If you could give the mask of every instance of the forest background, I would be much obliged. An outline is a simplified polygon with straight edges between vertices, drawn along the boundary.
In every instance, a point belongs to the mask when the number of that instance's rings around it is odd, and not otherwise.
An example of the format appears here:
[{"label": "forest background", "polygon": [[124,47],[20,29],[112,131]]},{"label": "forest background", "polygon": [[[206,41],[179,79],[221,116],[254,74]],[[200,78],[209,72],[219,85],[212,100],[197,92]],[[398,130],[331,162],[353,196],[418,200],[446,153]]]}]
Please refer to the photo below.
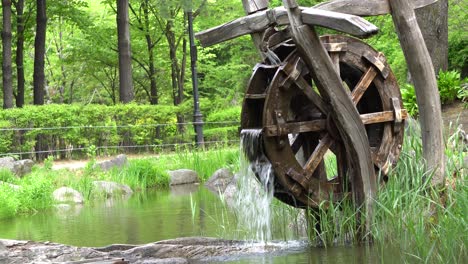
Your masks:
[{"label": "forest background", "polygon": [[[60,1],[2,0],[2,105],[5,110],[0,110],[0,153],[34,157],[42,160],[49,153],[63,158],[82,153],[91,146],[97,146],[107,153],[115,153],[118,148],[142,147],[145,151],[156,150],[161,147],[193,142],[193,105],[187,11],[193,11],[195,32],[219,25],[244,15],[241,0],[74,0]],[[206,142],[228,142],[237,138],[240,110],[244,91],[253,67],[261,59],[248,35],[208,48],[198,48],[198,74],[201,110],[204,116]],[[439,86],[443,103],[468,99],[468,88],[462,85],[468,73],[468,55],[467,2],[462,0],[439,0],[441,9],[419,23],[422,28],[436,29],[437,35],[432,41],[438,45],[435,49],[442,50],[436,70],[439,74]],[[367,18],[381,29],[380,33],[366,41],[386,56],[400,84],[405,106],[413,116],[417,116],[415,97],[402,52],[390,16]],[[297,2],[304,6],[312,6],[323,1],[303,0]],[[270,1],[272,7],[282,5],[280,0]],[[323,33],[331,33],[326,30],[319,30]]]}]

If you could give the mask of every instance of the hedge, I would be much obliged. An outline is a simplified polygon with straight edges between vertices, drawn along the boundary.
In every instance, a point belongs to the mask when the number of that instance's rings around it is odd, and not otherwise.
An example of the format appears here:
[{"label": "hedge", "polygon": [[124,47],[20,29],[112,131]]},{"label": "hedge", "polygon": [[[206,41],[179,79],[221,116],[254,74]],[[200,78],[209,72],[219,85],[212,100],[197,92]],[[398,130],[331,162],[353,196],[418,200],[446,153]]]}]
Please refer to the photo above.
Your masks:
[{"label": "hedge", "polygon": [[[177,134],[176,119],[177,108],[172,106],[137,105],[133,104],[109,106],[99,105],[65,105],[51,104],[42,106],[29,106],[5,110],[0,110],[0,153],[19,153],[43,151],[52,153],[63,158],[68,153],[53,150],[65,150],[82,149],[91,146],[115,146],[148,145],[161,143],[163,138],[171,138]],[[168,124],[163,126],[156,126],[156,124]],[[24,156],[33,157],[32,153]]]}]

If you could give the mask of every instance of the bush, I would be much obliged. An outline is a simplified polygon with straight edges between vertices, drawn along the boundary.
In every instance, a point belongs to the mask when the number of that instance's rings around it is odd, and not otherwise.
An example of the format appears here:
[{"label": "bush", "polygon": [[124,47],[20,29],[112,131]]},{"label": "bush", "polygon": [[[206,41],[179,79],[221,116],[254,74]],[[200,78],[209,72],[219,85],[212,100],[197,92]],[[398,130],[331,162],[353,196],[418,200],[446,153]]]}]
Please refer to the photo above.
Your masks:
[{"label": "bush", "polygon": [[439,74],[437,81],[441,100],[442,104],[450,103],[457,99],[464,99],[465,97],[463,93],[464,89],[462,87],[462,83],[468,80],[461,80],[459,72],[455,71],[449,71],[445,72],[441,71]]}]

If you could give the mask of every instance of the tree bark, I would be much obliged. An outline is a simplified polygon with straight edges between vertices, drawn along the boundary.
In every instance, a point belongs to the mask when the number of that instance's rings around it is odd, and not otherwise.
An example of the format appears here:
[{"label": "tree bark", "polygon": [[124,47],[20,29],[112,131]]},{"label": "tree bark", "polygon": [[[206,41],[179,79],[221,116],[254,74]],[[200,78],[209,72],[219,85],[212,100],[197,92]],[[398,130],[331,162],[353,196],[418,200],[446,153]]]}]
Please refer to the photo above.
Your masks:
[{"label": "tree bark", "polygon": [[419,108],[421,129],[423,146],[423,153],[428,169],[433,171],[432,181],[431,182],[433,186],[444,186],[445,160],[442,127],[442,122],[440,98],[434,68],[431,62],[431,58],[416,20],[415,12],[406,0],[389,0],[393,19],[398,36],[414,83],[416,94],[417,103]]},{"label": "tree bark", "polygon": [[436,74],[437,76],[440,70],[447,71],[448,67],[448,0],[439,0],[435,3],[415,10],[417,21],[422,33],[425,42],[431,58],[431,60]]},{"label": "tree bark", "polygon": [[16,107],[23,107],[24,103],[24,89],[25,85],[24,62],[24,29],[25,25],[24,15],[24,0],[18,0],[16,3],[16,17],[17,31],[16,36],[17,34],[16,47],[16,57],[15,61],[17,70],[17,81],[16,102]]},{"label": "tree bark", "polygon": [[2,32],[2,58],[3,90],[3,109],[13,108],[13,96],[12,73],[12,40],[11,9],[11,0],[2,0],[3,27]]},{"label": "tree bark", "polygon": [[124,103],[128,103],[134,99],[134,94],[132,72],[131,47],[130,43],[129,20],[129,15],[128,11],[129,5],[129,0],[117,0],[117,14],[116,18],[117,22],[118,40],[119,66],[119,78],[120,102]]},{"label": "tree bark", "polygon": [[33,83],[34,105],[44,105],[45,80],[45,74],[44,70],[45,60],[45,52],[46,30],[47,25],[46,6],[46,0],[37,0],[36,28],[34,63]]}]

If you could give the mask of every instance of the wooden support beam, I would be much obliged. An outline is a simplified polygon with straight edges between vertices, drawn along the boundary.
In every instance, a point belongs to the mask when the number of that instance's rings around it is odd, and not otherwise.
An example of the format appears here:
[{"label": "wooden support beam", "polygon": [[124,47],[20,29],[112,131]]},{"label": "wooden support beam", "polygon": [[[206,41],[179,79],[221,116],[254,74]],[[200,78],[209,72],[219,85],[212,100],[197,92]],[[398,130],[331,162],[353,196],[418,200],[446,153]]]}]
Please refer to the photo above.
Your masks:
[{"label": "wooden support beam", "polygon": [[328,54],[322,45],[314,28],[303,24],[300,10],[296,7],[290,7],[288,1],[284,0],[283,3],[287,10],[290,22],[293,39],[301,56],[305,61],[324,100],[329,102],[332,107],[332,111],[331,115],[347,148],[347,156],[353,168],[351,177],[355,191],[354,196],[355,201],[359,204],[363,204],[366,214],[366,232],[370,230],[373,217],[373,205],[376,192],[376,181],[370,148],[364,125],[361,120],[357,110],[347,93],[343,85],[341,80],[336,72]]},{"label": "wooden support beam", "polygon": [[[392,0],[358,0],[360,1],[352,0],[336,0],[332,1],[321,3],[313,7],[313,8],[331,11],[355,15],[360,16],[374,16],[388,14],[390,13],[390,7],[389,2]],[[413,0],[409,3],[411,8],[420,8],[437,2],[437,0]]]},{"label": "wooden support beam", "polygon": [[[197,33],[196,37],[204,47],[209,46],[229,40],[247,34],[258,34],[273,25],[288,25],[289,22],[286,10],[282,6],[277,8],[260,11],[237,19],[222,25]],[[346,33],[358,37],[365,38],[377,33],[379,28],[362,18],[357,16],[323,10],[319,10],[311,8],[301,8],[301,19],[305,24],[325,27]]]},{"label": "wooden support beam", "polygon": [[429,53],[426,46],[416,18],[414,10],[407,0],[390,0],[389,2],[394,23],[406,60],[409,70],[413,79],[419,111],[419,120],[421,125],[421,129],[423,146],[423,156],[427,163],[428,169],[433,170],[432,184],[440,187],[444,186],[445,161],[443,137],[443,125],[442,121],[440,97],[437,85],[436,77]]}]

